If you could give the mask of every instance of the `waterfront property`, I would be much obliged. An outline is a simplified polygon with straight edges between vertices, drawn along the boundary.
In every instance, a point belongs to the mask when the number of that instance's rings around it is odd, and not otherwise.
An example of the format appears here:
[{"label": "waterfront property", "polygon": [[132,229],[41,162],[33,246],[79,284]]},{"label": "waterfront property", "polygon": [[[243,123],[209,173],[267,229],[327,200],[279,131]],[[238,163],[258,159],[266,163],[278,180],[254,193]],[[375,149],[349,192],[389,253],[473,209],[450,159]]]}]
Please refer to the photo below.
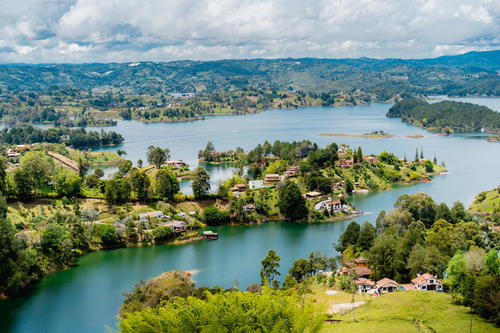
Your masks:
[{"label": "waterfront property", "polygon": [[316,204],[314,208],[317,210],[326,210],[330,212],[337,212],[341,211],[344,207],[344,206],[340,200],[333,200],[330,198],[326,200],[320,202]]},{"label": "waterfront property", "polygon": [[262,180],[253,180],[249,181],[249,189],[253,189],[262,188],[264,185],[264,181]]}]

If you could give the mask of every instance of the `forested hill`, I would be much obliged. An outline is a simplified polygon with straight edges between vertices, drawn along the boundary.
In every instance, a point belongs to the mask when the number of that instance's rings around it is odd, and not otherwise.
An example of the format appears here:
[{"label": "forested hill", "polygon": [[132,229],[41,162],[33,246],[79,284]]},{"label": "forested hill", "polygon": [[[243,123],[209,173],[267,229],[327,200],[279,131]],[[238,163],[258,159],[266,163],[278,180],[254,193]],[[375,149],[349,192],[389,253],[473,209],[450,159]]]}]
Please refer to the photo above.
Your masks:
[{"label": "forested hill", "polygon": [[492,110],[487,107],[474,104],[452,101],[443,101],[436,103],[428,103],[422,100],[410,98],[399,101],[387,112],[387,117],[401,117],[403,121],[411,123],[432,131],[449,132],[478,131],[484,129],[496,133],[500,133],[500,113]]},{"label": "forested hill", "polygon": [[416,60],[362,58],[358,59],[317,59],[313,58],[293,59],[270,59],[156,62],[95,64],[48,64],[32,65],[22,64],[0,65],[0,89],[17,90],[45,90],[53,86],[83,89],[96,89],[100,91],[118,88],[125,93],[190,92],[201,92],[252,87],[269,87],[283,90],[290,89],[305,91],[328,92],[335,90],[348,91],[355,88],[371,93],[375,93],[378,98],[383,100],[404,92],[422,94],[475,95],[500,96],[500,50],[487,52],[473,52],[462,55]]}]

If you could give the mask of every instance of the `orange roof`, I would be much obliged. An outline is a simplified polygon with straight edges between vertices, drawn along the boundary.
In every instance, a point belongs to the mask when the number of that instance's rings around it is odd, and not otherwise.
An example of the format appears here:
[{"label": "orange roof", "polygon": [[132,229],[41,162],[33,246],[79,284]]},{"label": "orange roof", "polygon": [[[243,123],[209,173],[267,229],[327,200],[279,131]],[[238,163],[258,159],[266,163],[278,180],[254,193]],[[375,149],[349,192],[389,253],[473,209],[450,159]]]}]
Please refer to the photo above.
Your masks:
[{"label": "orange roof", "polygon": [[355,279],[354,283],[360,285],[367,285],[374,286],[375,284],[375,282],[369,279],[364,278],[360,278],[356,280]]},{"label": "orange roof", "polygon": [[425,283],[428,279],[432,278],[439,282],[439,280],[434,275],[427,273],[423,273],[425,274],[422,274],[413,279],[412,278],[412,283],[415,284],[419,285]]},{"label": "orange roof", "polygon": [[359,264],[360,263],[365,263],[369,260],[368,259],[363,257],[359,257],[355,259],[354,262]]},{"label": "orange roof", "polygon": [[372,271],[370,268],[365,267],[361,267],[357,266],[359,267],[353,267],[352,269],[356,275],[360,276],[371,275]]},{"label": "orange roof", "polygon": [[399,286],[399,284],[395,281],[388,278],[384,278],[378,281],[377,280],[376,287],[378,288],[383,287],[385,285],[389,284],[393,284],[397,286]]}]

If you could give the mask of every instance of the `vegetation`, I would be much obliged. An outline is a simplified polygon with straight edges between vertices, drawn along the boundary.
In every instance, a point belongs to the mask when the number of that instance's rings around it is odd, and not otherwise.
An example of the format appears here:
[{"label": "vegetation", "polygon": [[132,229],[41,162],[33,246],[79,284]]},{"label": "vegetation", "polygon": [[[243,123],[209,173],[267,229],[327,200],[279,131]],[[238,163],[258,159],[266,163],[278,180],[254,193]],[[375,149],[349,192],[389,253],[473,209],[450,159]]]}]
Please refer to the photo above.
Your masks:
[{"label": "vegetation", "polygon": [[500,215],[500,187],[496,187],[498,188],[492,190],[479,193],[470,207],[469,209],[470,213],[491,215],[494,217]]},{"label": "vegetation", "polygon": [[59,128],[41,129],[30,126],[23,127],[5,128],[0,132],[0,143],[22,145],[20,144],[42,143],[61,143],[78,148],[90,148],[108,145],[117,145],[123,143],[124,139],[121,135],[115,132],[110,132],[100,131],[102,132],[87,131],[81,128],[77,129]]},{"label": "vegetation", "polygon": [[414,99],[405,99],[397,102],[387,113],[387,117],[401,117],[403,121],[411,123],[432,131],[437,131],[447,133],[469,131],[476,131],[485,130],[496,133],[500,132],[500,113],[494,111],[486,107],[469,103],[450,101],[443,101],[435,103],[428,103],[422,100]]}]

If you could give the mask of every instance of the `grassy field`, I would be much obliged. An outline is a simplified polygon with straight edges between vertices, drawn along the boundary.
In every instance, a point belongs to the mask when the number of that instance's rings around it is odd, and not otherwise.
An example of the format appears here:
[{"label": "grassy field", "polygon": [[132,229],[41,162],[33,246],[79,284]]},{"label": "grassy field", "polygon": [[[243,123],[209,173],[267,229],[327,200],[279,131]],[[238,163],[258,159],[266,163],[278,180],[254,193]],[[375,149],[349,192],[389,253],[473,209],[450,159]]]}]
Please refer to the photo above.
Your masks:
[{"label": "grassy field", "polygon": [[476,196],[474,201],[469,210],[474,213],[485,213],[487,214],[500,213],[500,191],[496,189],[484,192],[482,192]]},{"label": "grassy field", "polygon": [[[355,321],[352,320],[352,312],[332,315],[332,319],[340,321],[325,324],[322,332],[357,332],[390,333],[437,332],[475,332],[479,333],[494,332],[500,332],[500,329],[471,313],[469,308],[454,304],[451,295],[445,293],[410,291],[392,293],[379,297],[356,295],[355,301],[366,301],[366,303],[355,309]],[[341,292],[334,295],[327,295],[324,289],[316,289],[313,295],[314,301],[322,305],[327,309],[330,305],[351,302],[352,295]]]}]

